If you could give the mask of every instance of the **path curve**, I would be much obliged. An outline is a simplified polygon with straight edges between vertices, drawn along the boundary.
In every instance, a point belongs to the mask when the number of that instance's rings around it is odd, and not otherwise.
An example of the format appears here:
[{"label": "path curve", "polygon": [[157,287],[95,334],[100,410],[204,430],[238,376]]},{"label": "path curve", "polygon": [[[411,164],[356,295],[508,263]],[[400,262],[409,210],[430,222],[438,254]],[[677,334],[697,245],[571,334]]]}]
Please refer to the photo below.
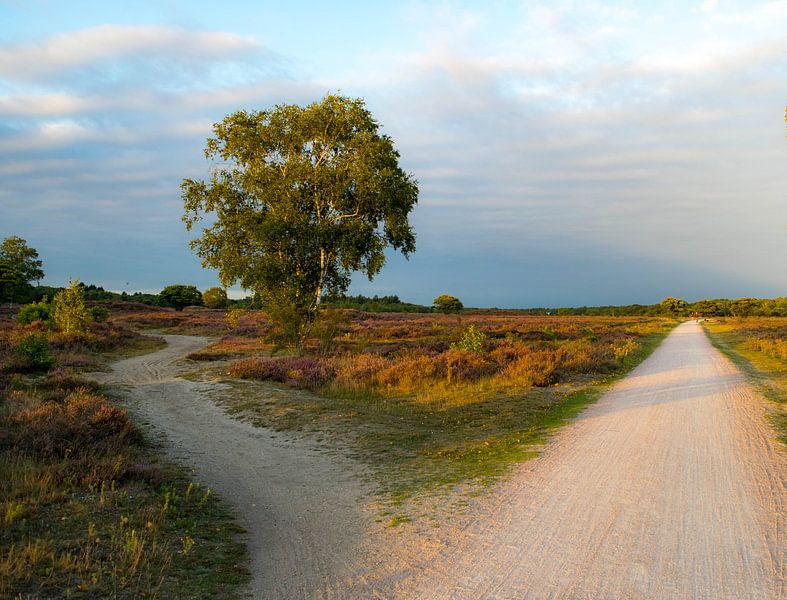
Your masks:
[{"label": "path curve", "polygon": [[361,543],[369,517],[362,509],[368,493],[354,476],[360,471],[360,466],[348,459],[326,454],[306,439],[292,439],[234,419],[208,399],[208,391],[216,392],[218,383],[207,384],[176,378],[189,366],[182,360],[186,355],[205,346],[209,340],[201,337],[164,335],[168,346],[159,351],[114,363],[111,373],[94,375],[103,383],[123,385],[129,408],[136,419],[163,433],[168,456],[194,469],[197,480],[222,494],[234,509],[242,526],[247,530],[253,580],[249,591],[252,598],[334,598],[363,575]]},{"label": "path curve", "polygon": [[441,550],[411,566],[407,577],[392,576],[380,598],[456,599],[687,600],[777,600],[785,597],[785,457],[764,417],[765,403],[746,382],[739,370],[710,344],[700,325],[689,321],[677,327],[648,359],[557,435],[540,457],[527,463],[491,497],[477,502],[471,519],[441,534]]}]

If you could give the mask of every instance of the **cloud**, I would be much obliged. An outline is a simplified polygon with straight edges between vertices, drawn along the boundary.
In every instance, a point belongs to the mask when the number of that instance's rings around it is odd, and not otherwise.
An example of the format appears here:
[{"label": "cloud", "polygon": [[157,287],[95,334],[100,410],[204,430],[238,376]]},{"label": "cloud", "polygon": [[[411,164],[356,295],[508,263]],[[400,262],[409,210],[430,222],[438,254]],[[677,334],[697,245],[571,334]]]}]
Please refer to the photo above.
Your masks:
[{"label": "cloud", "polygon": [[65,70],[78,69],[111,61],[132,58],[165,56],[169,58],[193,59],[212,59],[237,56],[247,52],[260,49],[260,44],[254,38],[223,32],[190,31],[175,27],[151,25],[143,26],[103,25],[87,29],[55,35],[41,42],[0,46],[0,75],[18,80],[33,80]]}]

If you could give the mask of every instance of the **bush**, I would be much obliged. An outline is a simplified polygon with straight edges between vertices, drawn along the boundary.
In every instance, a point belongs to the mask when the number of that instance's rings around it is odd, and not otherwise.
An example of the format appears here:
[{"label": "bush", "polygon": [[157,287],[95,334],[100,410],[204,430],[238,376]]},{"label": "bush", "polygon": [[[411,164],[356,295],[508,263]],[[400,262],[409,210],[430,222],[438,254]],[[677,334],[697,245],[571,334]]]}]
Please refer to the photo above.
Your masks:
[{"label": "bush", "polygon": [[13,442],[14,449],[49,457],[62,457],[68,454],[77,455],[109,450],[137,438],[138,433],[128,418],[127,412],[110,404],[103,397],[91,393],[84,389],[80,389],[68,395],[62,402],[46,402],[19,412],[9,418],[10,422],[16,426],[16,438]]},{"label": "bush", "polygon": [[228,310],[225,316],[225,322],[228,329],[233,330],[237,329],[241,318],[246,314],[247,314],[248,310],[244,308],[233,307]]},{"label": "bush", "polygon": [[108,318],[110,313],[108,309],[102,306],[93,306],[89,311],[90,316],[93,321],[98,323],[105,322]]},{"label": "bush", "polygon": [[333,376],[333,370],[318,359],[305,357],[284,357],[279,359],[267,358],[252,358],[236,362],[230,367],[229,374],[234,377],[245,379],[251,379],[273,381],[286,384],[292,387],[303,389],[315,390],[328,382]]},{"label": "bush", "polygon": [[39,371],[47,371],[54,365],[55,359],[51,354],[48,342],[45,335],[37,333],[33,333],[22,339],[16,350],[17,354],[23,362],[23,366],[30,370]]},{"label": "bush", "polygon": [[449,295],[443,294],[434,299],[433,304],[435,309],[444,313],[457,313],[463,309],[463,304],[458,298]]},{"label": "bush", "polygon": [[554,352],[547,350],[542,351],[532,351],[525,354],[509,365],[501,374],[502,378],[518,385],[529,385],[541,387],[546,386],[554,382],[557,363],[557,358]]},{"label": "bush", "polygon": [[206,307],[212,309],[222,309],[226,307],[228,297],[226,291],[223,289],[216,286],[205,291],[202,295],[203,302]]},{"label": "bush", "polygon": [[18,322],[22,324],[29,324],[35,321],[40,321],[45,322],[49,320],[51,316],[51,305],[45,301],[41,301],[41,302],[29,304],[21,308],[17,317]]},{"label": "bush", "polygon": [[203,304],[203,296],[195,286],[183,285],[171,285],[164,288],[159,295],[161,301],[164,306],[172,307],[179,311],[183,310],[186,306],[199,306]]},{"label": "bush", "polygon": [[88,319],[88,312],[85,306],[84,299],[84,291],[83,286],[80,286],[78,279],[70,282],[69,286],[56,294],[53,299],[52,306],[52,319],[58,329],[68,335],[79,335],[85,332]]},{"label": "bush", "polygon": [[450,347],[474,353],[479,353],[483,352],[483,343],[486,338],[486,335],[475,327],[475,325],[470,325],[463,333],[460,341]]}]

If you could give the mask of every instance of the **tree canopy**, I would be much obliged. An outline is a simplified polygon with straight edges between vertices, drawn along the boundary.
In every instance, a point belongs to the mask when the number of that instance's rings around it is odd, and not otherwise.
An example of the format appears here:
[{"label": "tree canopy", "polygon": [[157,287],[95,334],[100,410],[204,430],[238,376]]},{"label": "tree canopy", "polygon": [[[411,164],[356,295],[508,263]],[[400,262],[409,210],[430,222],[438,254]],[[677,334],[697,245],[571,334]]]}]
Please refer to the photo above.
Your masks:
[{"label": "tree canopy", "polygon": [[434,308],[439,311],[448,314],[448,313],[459,312],[464,308],[462,302],[456,297],[446,294],[442,294],[434,299],[433,304]]},{"label": "tree canopy", "polygon": [[208,140],[204,155],[215,163],[209,181],[185,179],[182,184],[186,226],[190,230],[203,216],[210,215],[214,219],[191,244],[205,266],[217,269],[223,287],[237,283],[259,295],[271,316],[282,325],[296,321],[300,341],[307,334],[324,292],[341,293],[348,288],[352,271],[362,271],[370,280],[384,267],[386,246],[408,255],[415,250],[415,236],[407,218],[417,201],[417,181],[398,166],[399,156],[390,137],[379,132],[379,125],[361,100],[329,94],[320,101],[304,106],[284,104],[258,112],[238,111],[214,126],[214,136]]},{"label": "tree canopy", "polygon": [[221,309],[226,307],[228,299],[227,293],[224,289],[216,287],[212,287],[203,292],[202,297],[204,305],[208,308],[215,309]]},{"label": "tree canopy", "polygon": [[202,295],[195,286],[175,284],[165,287],[159,294],[160,301],[162,305],[174,308],[179,311],[188,306],[198,306],[203,304]]},{"label": "tree canopy", "polygon": [[29,291],[31,282],[41,279],[44,275],[42,268],[42,262],[38,257],[38,253],[35,249],[28,246],[26,240],[15,235],[4,239],[0,246],[0,299],[11,301],[19,300]]}]

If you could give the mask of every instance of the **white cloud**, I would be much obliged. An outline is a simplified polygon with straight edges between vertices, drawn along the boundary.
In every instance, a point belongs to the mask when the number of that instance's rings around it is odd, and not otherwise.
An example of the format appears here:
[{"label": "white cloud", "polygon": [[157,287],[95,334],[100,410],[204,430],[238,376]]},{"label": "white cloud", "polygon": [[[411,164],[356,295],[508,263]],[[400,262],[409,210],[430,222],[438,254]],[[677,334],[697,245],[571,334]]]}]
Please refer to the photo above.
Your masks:
[{"label": "white cloud", "polygon": [[0,46],[0,75],[21,80],[36,79],[44,75],[87,66],[113,59],[159,56],[199,59],[234,56],[262,47],[254,38],[225,32],[196,32],[174,27],[148,25],[142,26],[103,25],[87,29],[56,35],[42,42]]}]

